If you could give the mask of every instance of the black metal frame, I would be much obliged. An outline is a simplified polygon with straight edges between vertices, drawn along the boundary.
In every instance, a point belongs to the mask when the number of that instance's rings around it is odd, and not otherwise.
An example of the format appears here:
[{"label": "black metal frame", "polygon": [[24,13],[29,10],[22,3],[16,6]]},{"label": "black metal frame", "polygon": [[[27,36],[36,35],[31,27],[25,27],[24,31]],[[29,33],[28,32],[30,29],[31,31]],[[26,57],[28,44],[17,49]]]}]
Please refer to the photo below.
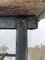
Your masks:
[{"label": "black metal frame", "polygon": [[11,57],[15,57],[17,55],[15,54],[10,54],[6,53],[4,54],[0,54],[1,57],[0,60],[3,60],[6,56]]},{"label": "black metal frame", "polygon": [[[31,30],[31,29],[37,29],[38,28],[38,24],[37,21],[39,21],[37,19],[38,19],[35,15],[18,15],[18,16],[0,16],[0,18],[1,20],[0,20],[0,29],[17,29],[17,24],[16,23],[17,23],[17,18],[19,19],[19,18],[26,18],[27,19],[27,29],[30,29]],[[30,23],[32,23],[31,26]],[[8,20],[9,18],[10,20]],[[6,18],[7,18],[7,21]],[[10,18],[11,17],[11,19]],[[12,18],[14,18],[12,19]],[[13,21],[12,21],[13,20]]]},{"label": "black metal frame", "polygon": [[[6,56],[9,57],[16,57],[16,54],[12,54],[4,53],[0,53],[0,57],[1,55],[0,60],[3,60]],[[2,30],[6,29],[6,30],[10,29],[8,30],[12,29],[10,30],[15,29],[17,28],[4,28],[6,27],[2,28],[0,27],[0,31],[2,29]],[[4,17],[2,18],[7,17],[11,17],[11,16],[0,16],[1,18]],[[15,16],[12,16],[12,18],[13,17]],[[4,21],[6,20],[1,20]],[[0,22],[1,22],[1,21],[0,20]]]},{"label": "black metal frame", "polygon": [[16,54],[9,54],[7,53],[6,55],[4,54],[0,54],[0,56],[3,56],[4,55],[9,57],[16,57]]},{"label": "black metal frame", "polygon": [[[17,29],[17,40],[16,40],[16,54],[8,54],[8,53],[5,53],[5,54],[0,54],[1,57],[0,60],[3,60],[5,56],[9,56],[9,57],[16,57],[16,60],[27,60],[28,59],[28,55],[27,56],[28,52],[27,51],[28,51],[28,48],[27,48],[27,29],[28,29],[28,22],[29,22],[29,20],[30,20],[30,22],[32,22],[32,25],[30,25],[29,29],[37,29],[37,26],[38,26],[38,21],[37,21],[37,17],[35,15],[18,15],[18,16],[15,16],[17,19],[15,28],[6,28],[4,27],[4,28],[0,28],[0,29]],[[33,19],[35,20],[30,20],[30,17],[32,18],[32,17],[34,17]],[[10,16],[9,16],[10,17]],[[13,16],[14,17],[14,16]],[[22,47],[22,48],[21,48]]]}]

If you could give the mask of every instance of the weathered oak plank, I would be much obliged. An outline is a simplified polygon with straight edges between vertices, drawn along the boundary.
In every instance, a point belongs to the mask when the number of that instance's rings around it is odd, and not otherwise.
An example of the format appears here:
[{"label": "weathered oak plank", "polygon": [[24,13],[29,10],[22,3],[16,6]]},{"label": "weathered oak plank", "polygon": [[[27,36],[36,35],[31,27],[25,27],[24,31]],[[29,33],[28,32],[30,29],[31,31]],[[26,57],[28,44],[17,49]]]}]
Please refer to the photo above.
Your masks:
[{"label": "weathered oak plank", "polygon": [[45,1],[43,0],[0,0],[0,16],[8,16],[12,15],[10,16],[21,15],[37,15],[38,16],[45,8]]}]

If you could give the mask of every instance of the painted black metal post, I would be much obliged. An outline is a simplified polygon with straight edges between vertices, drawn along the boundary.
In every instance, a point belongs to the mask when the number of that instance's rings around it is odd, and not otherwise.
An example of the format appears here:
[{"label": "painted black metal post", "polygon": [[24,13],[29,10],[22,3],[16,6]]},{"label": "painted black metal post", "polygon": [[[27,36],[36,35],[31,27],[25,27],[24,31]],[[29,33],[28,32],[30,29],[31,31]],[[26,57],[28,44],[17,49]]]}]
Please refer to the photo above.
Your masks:
[{"label": "painted black metal post", "polygon": [[27,51],[28,50],[27,43],[27,20],[24,18],[22,17],[20,18],[21,17],[17,18],[17,33],[16,46],[16,60],[28,60],[28,56]]}]

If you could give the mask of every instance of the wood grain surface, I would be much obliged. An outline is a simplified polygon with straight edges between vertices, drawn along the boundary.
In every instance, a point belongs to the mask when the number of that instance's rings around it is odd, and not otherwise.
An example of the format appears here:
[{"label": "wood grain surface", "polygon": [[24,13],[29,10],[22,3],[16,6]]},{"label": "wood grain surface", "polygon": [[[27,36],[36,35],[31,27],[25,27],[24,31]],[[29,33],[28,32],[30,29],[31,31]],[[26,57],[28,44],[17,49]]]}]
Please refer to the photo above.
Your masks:
[{"label": "wood grain surface", "polygon": [[38,16],[45,8],[45,0],[0,0],[0,16],[7,16],[14,15],[12,16],[19,15],[34,15]]}]

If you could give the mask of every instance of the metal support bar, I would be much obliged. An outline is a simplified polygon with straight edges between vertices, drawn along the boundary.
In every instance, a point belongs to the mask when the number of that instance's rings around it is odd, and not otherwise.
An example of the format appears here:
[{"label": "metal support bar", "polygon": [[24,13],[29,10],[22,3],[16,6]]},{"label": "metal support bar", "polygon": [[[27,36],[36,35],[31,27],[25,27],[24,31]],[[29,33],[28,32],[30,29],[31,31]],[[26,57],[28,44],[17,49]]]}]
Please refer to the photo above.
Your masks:
[{"label": "metal support bar", "polygon": [[19,18],[17,18],[17,33],[16,46],[16,60],[28,60],[28,56],[27,49],[28,51],[27,44],[27,20],[25,18],[21,17]]},{"label": "metal support bar", "polygon": [[0,60],[3,60],[6,54],[7,55],[9,53],[5,53],[5,54],[1,56]]},{"label": "metal support bar", "polygon": [[0,54],[0,56],[5,56],[3,55],[11,57],[16,57],[16,54]]},{"label": "metal support bar", "polygon": [[17,23],[16,25],[17,17],[24,17],[28,19],[28,23],[27,21],[28,24],[27,29],[33,29],[31,30],[39,28],[38,27],[38,20],[36,16],[34,15],[23,15],[25,16],[18,15],[20,16],[10,17],[12,16],[8,17],[0,17],[0,29],[16,29],[17,27],[16,28]]}]

